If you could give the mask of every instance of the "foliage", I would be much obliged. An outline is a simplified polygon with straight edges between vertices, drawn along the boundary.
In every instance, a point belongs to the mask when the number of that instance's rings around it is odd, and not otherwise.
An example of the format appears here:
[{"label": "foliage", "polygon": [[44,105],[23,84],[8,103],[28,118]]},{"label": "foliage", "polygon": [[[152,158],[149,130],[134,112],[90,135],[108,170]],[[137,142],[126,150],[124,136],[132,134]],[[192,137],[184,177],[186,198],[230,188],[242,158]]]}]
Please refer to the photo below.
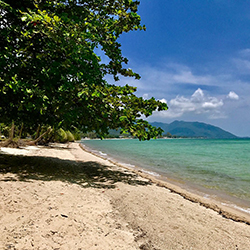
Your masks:
[{"label": "foliage", "polygon": [[69,131],[65,131],[61,128],[56,131],[54,136],[53,139],[56,142],[64,143],[67,142],[73,142],[75,140],[73,134]]},{"label": "foliage", "polygon": [[56,131],[55,137],[55,141],[57,142],[64,143],[68,141],[67,133],[61,128],[60,129]]},{"label": "foliage", "polygon": [[74,137],[74,139],[79,141],[79,139],[80,141],[83,136],[83,133],[79,130],[78,129],[73,127],[72,130],[70,130]]},{"label": "foliage", "polygon": [[8,137],[9,135],[10,127],[5,125],[4,123],[0,123],[0,134],[4,136],[4,137]]},{"label": "foliage", "polygon": [[169,132],[166,133],[168,134],[164,135],[168,138],[172,138],[174,136]]},{"label": "foliage", "polygon": [[[84,132],[94,131],[101,136],[105,135],[109,129],[121,128],[121,132],[128,133],[141,139],[149,139],[160,134],[163,130],[152,127],[148,122],[141,119],[142,115],[149,117],[155,109],[159,111],[167,109],[167,105],[158,101],[153,98],[146,100],[135,95],[136,87],[127,86],[118,86],[109,84],[104,80],[107,74],[113,75],[115,80],[119,80],[119,75],[140,78],[138,74],[124,67],[128,62],[127,58],[122,56],[120,45],[117,40],[123,32],[146,29],[140,23],[140,17],[137,13],[139,2],[131,0],[67,0],[45,1],[30,0],[20,1],[12,0],[0,1],[0,64],[1,68],[0,77],[0,112],[1,122],[10,123],[14,120],[17,125],[24,123],[29,129],[35,131],[38,126],[43,125],[70,130],[73,126]],[[102,62],[95,52],[98,47],[107,58],[108,63]]]},{"label": "foliage", "polygon": [[70,131],[66,131],[67,139],[68,142],[74,142],[74,140],[75,140],[73,135]]}]

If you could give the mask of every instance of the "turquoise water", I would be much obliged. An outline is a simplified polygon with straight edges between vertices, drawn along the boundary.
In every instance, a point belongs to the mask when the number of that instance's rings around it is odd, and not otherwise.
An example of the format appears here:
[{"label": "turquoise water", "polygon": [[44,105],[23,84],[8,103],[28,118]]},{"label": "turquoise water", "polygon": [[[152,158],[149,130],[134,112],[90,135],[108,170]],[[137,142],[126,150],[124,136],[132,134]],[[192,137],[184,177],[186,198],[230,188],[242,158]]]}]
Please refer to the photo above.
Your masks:
[{"label": "turquoise water", "polygon": [[82,143],[89,148],[93,149],[98,153],[108,158],[114,159],[119,162],[129,164],[140,167],[147,171],[152,172],[168,179],[175,180],[179,183],[183,183],[188,187],[194,187],[213,195],[221,196],[234,202],[244,204],[245,207],[249,207],[250,213],[250,140],[239,139],[225,140],[184,139],[161,139],[142,142],[133,139],[129,140],[124,140],[83,140]]}]

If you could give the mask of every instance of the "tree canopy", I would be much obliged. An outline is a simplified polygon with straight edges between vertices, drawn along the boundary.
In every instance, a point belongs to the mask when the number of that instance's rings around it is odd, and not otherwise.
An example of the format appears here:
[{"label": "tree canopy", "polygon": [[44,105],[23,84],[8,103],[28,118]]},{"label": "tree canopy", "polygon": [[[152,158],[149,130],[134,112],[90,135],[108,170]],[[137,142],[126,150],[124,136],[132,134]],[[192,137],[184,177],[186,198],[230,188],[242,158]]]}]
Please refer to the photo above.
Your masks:
[{"label": "tree canopy", "polygon": [[[139,2],[131,0],[24,0],[20,1],[12,0],[0,1],[0,30],[1,34],[0,45],[0,118],[2,123],[14,121],[18,124],[22,123],[34,130],[39,125],[46,125],[58,128],[69,129],[73,126],[84,132],[95,131],[101,136],[107,133],[109,129],[121,128],[123,132],[127,132],[143,140],[155,137],[161,133],[161,129],[152,127],[149,123],[141,118],[143,116],[148,117],[155,111],[167,110],[167,105],[153,98],[146,100],[135,95],[136,88],[131,86],[121,86],[110,84],[105,80],[105,76],[112,75],[117,82],[120,76],[132,77],[139,79],[140,75],[125,67],[128,62],[127,58],[123,57],[120,44],[118,39],[122,33],[134,30],[142,30],[146,28],[140,24],[141,20],[137,12]],[[96,53],[98,47],[107,58],[108,63],[104,63]]]}]

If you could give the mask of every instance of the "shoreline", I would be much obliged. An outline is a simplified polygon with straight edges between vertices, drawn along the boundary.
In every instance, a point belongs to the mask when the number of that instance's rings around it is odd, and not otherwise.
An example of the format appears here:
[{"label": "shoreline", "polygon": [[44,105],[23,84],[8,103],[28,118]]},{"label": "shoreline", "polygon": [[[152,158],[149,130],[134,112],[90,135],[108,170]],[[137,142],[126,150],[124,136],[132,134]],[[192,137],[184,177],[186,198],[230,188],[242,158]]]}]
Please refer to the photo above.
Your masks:
[{"label": "shoreline", "polygon": [[[223,178],[219,177],[220,182],[213,182],[213,177],[215,180],[217,176],[223,175],[227,177],[227,173],[219,170],[218,175],[210,176],[200,183],[199,175],[197,181],[194,175],[188,176],[192,178],[185,178],[185,169],[184,172],[176,171],[172,168],[173,164],[178,166],[178,160],[171,162],[170,167],[166,166],[166,172],[163,161],[160,164],[151,157],[148,159],[152,162],[149,164],[141,158],[139,161],[135,154],[130,160],[130,156],[125,154],[119,153],[118,149],[116,153],[111,152],[113,149],[106,151],[104,147],[102,152],[102,147],[96,147],[100,150],[95,150],[95,143],[91,149],[92,142],[89,147],[88,149],[88,141],[93,139],[83,139],[82,141],[89,151],[95,153],[99,156],[106,158],[123,165],[142,170],[143,172],[148,173],[160,180],[170,183],[190,192],[209,199],[215,200],[223,205],[244,213],[250,215],[250,202],[249,189],[245,184],[247,182],[237,184],[224,182]],[[222,169],[228,167],[230,168],[231,163],[227,162],[224,167],[222,162],[216,166]],[[193,161],[187,163],[192,165],[194,162],[194,167],[199,173],[199,168],[202,164],[195,165],[196,160],[194,158]],[[184,161],[180,161],[180,165],[185,168],[189,165],[185,164],[181,165]],[[235,175],[229,174],[229,179],[233,180]],[[107,139],[108,141],[117,140],[124,140],[122,139]],[[245,185],[242,190],[240,187],[241,184]],[[139,152],[139,157],[142,157],[142,152]],[[250,174],[250,173],[247,169],[245,174]],[[237,182],[237,176],[236,174],[235,179]],[[167,159],[164,161],[169,163]],[[209,175],[213,174],[213,170]],[[212,181],[205,181],[211,179]],[[124,146],[127,146],[126,142]],[[106,153],[109,152],[106,157]]]},{"label": "shoreline", "polygon": [[68,144],[53,144],[48,147],[39,146],[20,149],[0,149],[0,162],[9,167],[0,170],[0,228],[1,234],[0,249],[54,249],[133,250],[137,249],[150,250],[181,249],[225,249],[229,250],[242,249],[250,249],[250,228],[248,220],[244,221],[240,215],[229,212],[215,204],[212,211],[210,203],[203,202],[199,197],[189,193],[173,185],[158,180],[142,172],[110,162],[83,149],[79,143],[72,143]]},{"label": "shoreline", "polygon": [[192,202],[200,204],[200,205],[213,210],[218,213],[222,216],[228,219],[238,222],[247,223],[245,224],[250,225],[250,214],[247,212],[241,209],[241,207],[237,208],[237,205],[238,204],[232,204],[236,206],[236,207],[233,207],[224,202],[227,200],[218,199],[218,200],[211,198],[205,198],[198,193],[206,194],[198,190],[191,192],[175,183],[178,181],[173,180],[172,182],[167,180],[159,174],[159,177],[149,173],[147,170],[139,168],[138,169],[126,166],[118,162],[114,159],[109,159],[105,157],[90,150],[79,142],[79,145],[81,149],[95,156],[108,161],[113,164],[126,169],[135,173],[143,178],[145,178],[160,187],[163,187],[181,196],[185,199]]}]

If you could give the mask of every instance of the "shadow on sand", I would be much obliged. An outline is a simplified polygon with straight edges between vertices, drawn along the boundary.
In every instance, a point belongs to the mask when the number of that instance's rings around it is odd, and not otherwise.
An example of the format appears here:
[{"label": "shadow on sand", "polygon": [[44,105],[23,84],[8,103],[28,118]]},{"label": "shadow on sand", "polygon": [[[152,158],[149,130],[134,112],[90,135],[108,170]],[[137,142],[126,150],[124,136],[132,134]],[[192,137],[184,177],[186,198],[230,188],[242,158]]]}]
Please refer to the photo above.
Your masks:
[{"label": "shadow on sand", "polygon": [[15,177],[4,177],[1,181],[28,181],[35,180],[50,181],[59,180],[64,182],[73,183],[80,185],[83,187],[108,188],[115,188],[115,183],[120,182],[126,183],[132,185],[148,185],[151,183],[137,179],[137,175],[130,172],[128,173],[111,169],[111,167],[100,164],[96,162],[80,162],[49,157],[31,156],[27,156],[0,154],[0,173],[3,174],[12,173]]}]

